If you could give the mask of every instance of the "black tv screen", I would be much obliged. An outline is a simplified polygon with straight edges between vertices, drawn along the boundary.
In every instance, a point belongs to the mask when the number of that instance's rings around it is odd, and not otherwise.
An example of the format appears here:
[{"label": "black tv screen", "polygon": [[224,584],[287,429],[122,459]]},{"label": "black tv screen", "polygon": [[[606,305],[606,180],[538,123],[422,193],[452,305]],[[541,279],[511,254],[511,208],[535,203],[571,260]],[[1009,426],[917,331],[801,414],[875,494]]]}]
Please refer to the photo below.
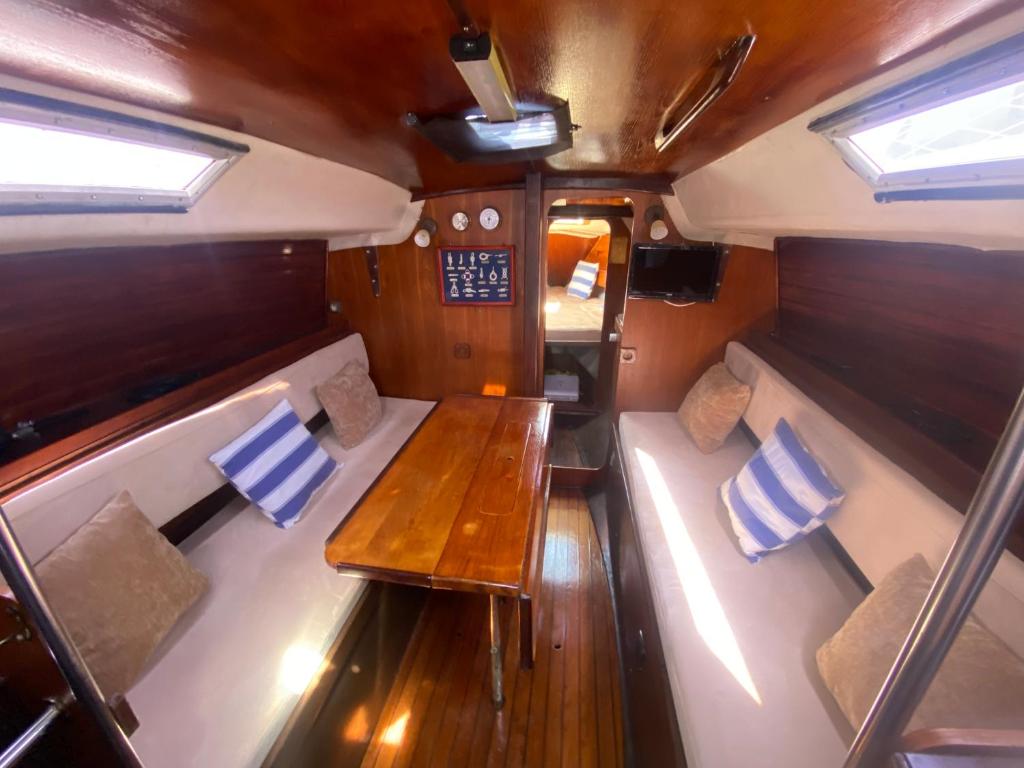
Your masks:
[{"label": "black tv screen", "polygon": [[717,296],[723,248],[714,245],[700,246],[640,243],[633,246],[629,277],[628,295],[632,297],[672,299],[700,302],[713,302]]}]

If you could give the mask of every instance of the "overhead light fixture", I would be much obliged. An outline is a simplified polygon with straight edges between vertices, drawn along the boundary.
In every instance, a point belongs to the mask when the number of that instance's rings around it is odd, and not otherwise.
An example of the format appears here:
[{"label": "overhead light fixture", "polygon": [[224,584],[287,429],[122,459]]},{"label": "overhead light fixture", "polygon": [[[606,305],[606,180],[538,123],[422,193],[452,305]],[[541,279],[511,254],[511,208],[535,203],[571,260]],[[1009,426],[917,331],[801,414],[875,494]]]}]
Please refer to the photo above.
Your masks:
[{"label": "overhead light fixture", "polygon": [[422,120],[413,113],[406,114],[407,123],[415,128],[456,162],[494,163],[534,160],[549,156],[571,148],[573,144],[572,133],[574,129],[567,102],[555,99],[553,104],[517,103],[518,120],[494,123],[488,121],[481,107],[477,107],[452,115],[443,115]]},{"label": "overhead light fixture", "polygon": [[572,123],[567,101],[545,96],[535,102],[517,102],[490,35],[485,32],[475,36],[471,34],[472,25],[464,25],[464,33],[450,38],[449,53],[479,105],[456,113],[421,118],[413,112],[406,114],[406,122],[457,162],[492,163],[519,162],[541,159],[573,147],[572,132],[578,128]]},{"label": "overhead light fixture", "polygon": [[456,35],[450,39],[449,50],[454,63],[483,111],[487,121],[492,123],[516,121],[517,117],[515,100],[505,73],[489,34],[485,32],[477,36]]}]

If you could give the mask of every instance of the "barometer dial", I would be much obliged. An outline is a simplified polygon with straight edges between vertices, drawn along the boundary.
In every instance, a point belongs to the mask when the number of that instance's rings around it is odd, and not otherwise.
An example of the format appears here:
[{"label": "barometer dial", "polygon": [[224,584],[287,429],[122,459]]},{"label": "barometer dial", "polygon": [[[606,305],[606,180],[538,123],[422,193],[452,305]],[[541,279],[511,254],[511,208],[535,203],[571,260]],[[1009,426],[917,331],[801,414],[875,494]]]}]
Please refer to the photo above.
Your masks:
[{"label": "barometer dial", "polygon": [[451,223],[454,229],[461,232],[468,229],[470,222],[469,216],[465,212],[459,211],[452,215]]},{"label": "barometer dial", "polygon": [[495,230],[500,224],[501,219],[498,210],[492,207],[487,207],[482,210],[479,216],[480,225],[486,230],[491,231]]}]

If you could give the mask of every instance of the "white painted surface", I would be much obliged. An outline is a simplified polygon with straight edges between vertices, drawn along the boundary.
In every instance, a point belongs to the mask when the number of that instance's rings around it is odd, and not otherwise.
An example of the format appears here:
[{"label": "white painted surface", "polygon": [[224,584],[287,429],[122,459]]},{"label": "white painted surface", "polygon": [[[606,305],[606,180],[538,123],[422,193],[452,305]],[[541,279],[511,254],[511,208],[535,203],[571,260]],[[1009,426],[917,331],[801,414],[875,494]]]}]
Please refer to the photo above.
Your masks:
[{"label": "white painted surface", "polygon": [[410,204],[410,192],[377,176],[248,135],[241,134],[151,111],[0,75],[0,87],[66,100],[187,128],[248,145],[251,150],[186,214],[90,214],[0,217],[0,253],[88,246],[166,244],[195,241],[247,240],[308,237],[329,239],[333,247],[398,243],[410,236],[423,203]]},{"label": "white painted surface", "polygon": [[[988,249],[1024,247],[1024,201],[946,201],[875,203],[871,187],[844,164],[839,154],[821,137],[807,130],[810,121],[873,93],[1024,30],[1024,11],[1018,11],[831,99],[756,138],[725,157],[676,181],[674,187],[678,201],[668,197],[664,201],[677,228],[688,237],[771,248],[773,237],[791,235],[867,238],[958,244]],[[706,119],[714,120],[713,109]]]},{"label": "white painted surface", "polygon": [[[780,417],[786,418],[805,444],[847,494],[843,504],[826,524],[871,583],[878,584],[891,570],[919,552],[937,572],[964,523],[963,516],[811,400],[770,365],[741,344],[731,341],[726,350],[725,362],[735,377],[752,387],[753,395],[742,419],[761,440],[767,438]],[[1003,553],[975,608],[975,614],[1019,655],[1024,656],[1024,562],[1009,553]]]}]

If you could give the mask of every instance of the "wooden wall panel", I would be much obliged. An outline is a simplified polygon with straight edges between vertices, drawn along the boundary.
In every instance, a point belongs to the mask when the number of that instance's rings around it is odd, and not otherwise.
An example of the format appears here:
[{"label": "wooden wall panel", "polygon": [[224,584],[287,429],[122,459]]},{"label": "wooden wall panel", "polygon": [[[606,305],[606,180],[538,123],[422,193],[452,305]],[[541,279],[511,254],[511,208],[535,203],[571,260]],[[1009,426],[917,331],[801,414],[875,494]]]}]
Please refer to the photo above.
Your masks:
[{"label": "wooden wall panel", "polygon": [[[686,175],[842,90],[1020,6],[1020,0],[860,0],[854,4],[825,0],[587,0],[427,0],[416,3],[386,0],[360,5],[342,2],[222,0],[43,2],[5,2],[5,44],[0,51],[0,73],[46,82],[239,130],[375,174],[404,186],[439,191],[519,181],[527,170],[588,175],[623,173]],[[400,119],[408,111],[427,117],[472,106],[473,98],[448,56],[449,37],[463,25],[463,11],[479,29],[492,31],[520,99],[548,95],[569,100],[574,121],[584,126],[571,150],[530,163],[477,164],[453,162]],[[652,140],[675,98],[689,91],[729,42],[748,31],[759,39],[733,87],[669,149],[659,153]],[[78,66],[49,65],[35,46],[46,39]]]},{"label": "wooden wall panel", "polygon": [[325,289],[325,243],[321,241],[196,244],[162,247],[92,249],[0,256],[0,427],[10,431],[19,421],[34,420],[86,406],[88,411],[51,428],[58,438],[143,402],[139,389],[178,375],[192,381],[326,328]]},{"label": "wooden wall panel", "polygon": [[557,233],[548,233],[547,238],[547,285],[552,286],[564,286],[568,284],[578,261],[585,260],[597,243],[598,238],[586,238]]},{"label": "wooden wall panel", "polygon": [[627,299],[621,347],[636,349],[637,362],[619,365],[616,411],[664,411],[677,409],[689,388],[711,364],[723,360],[726,342],[741,337],[752,330],[769,330],[774,326],[777,303],[777,266],[774,252],[734,245],[731,252],[717,302],[678,307],[657,299]]},{"label": "wooden wall panel", "polygon": [[[373,296],[362,247],[334,252],[329,256],[328,297],[342,300],[344,320],[365,338],[373,376],[382,394],[435,400],[452,393],[504,392],[510,395],[523,394],[524,366],[524,192],[516,189],[437,197],[426,201],[422,215],[438,222],[438,233],[431,247],[421,250],[410,239],[398,245],[379,247],[381,296]],[[448,245],[513,245],[516,249],[516,305],[509,307],[477,307],[441,306],[439,295],[436,247]],[[484,232],[477,220],[480,209],[495,205],[503,216],[498,230]],[[468,213],[473,223],[465,233],[456,232],[449,223],[453,213],[460,210]],[[469,359],[456,358],[456,345],[469,344]]]},{"label": "wooden wall panel", "polygon": [[986,252],[950,246],[833,239],[783,238],[777,242],[780,274],[779,338],[785,345],[811,360],[853,390],[865,396],[941,444],[979,471],[985,467],[1024,381],[1024,252]]}]

